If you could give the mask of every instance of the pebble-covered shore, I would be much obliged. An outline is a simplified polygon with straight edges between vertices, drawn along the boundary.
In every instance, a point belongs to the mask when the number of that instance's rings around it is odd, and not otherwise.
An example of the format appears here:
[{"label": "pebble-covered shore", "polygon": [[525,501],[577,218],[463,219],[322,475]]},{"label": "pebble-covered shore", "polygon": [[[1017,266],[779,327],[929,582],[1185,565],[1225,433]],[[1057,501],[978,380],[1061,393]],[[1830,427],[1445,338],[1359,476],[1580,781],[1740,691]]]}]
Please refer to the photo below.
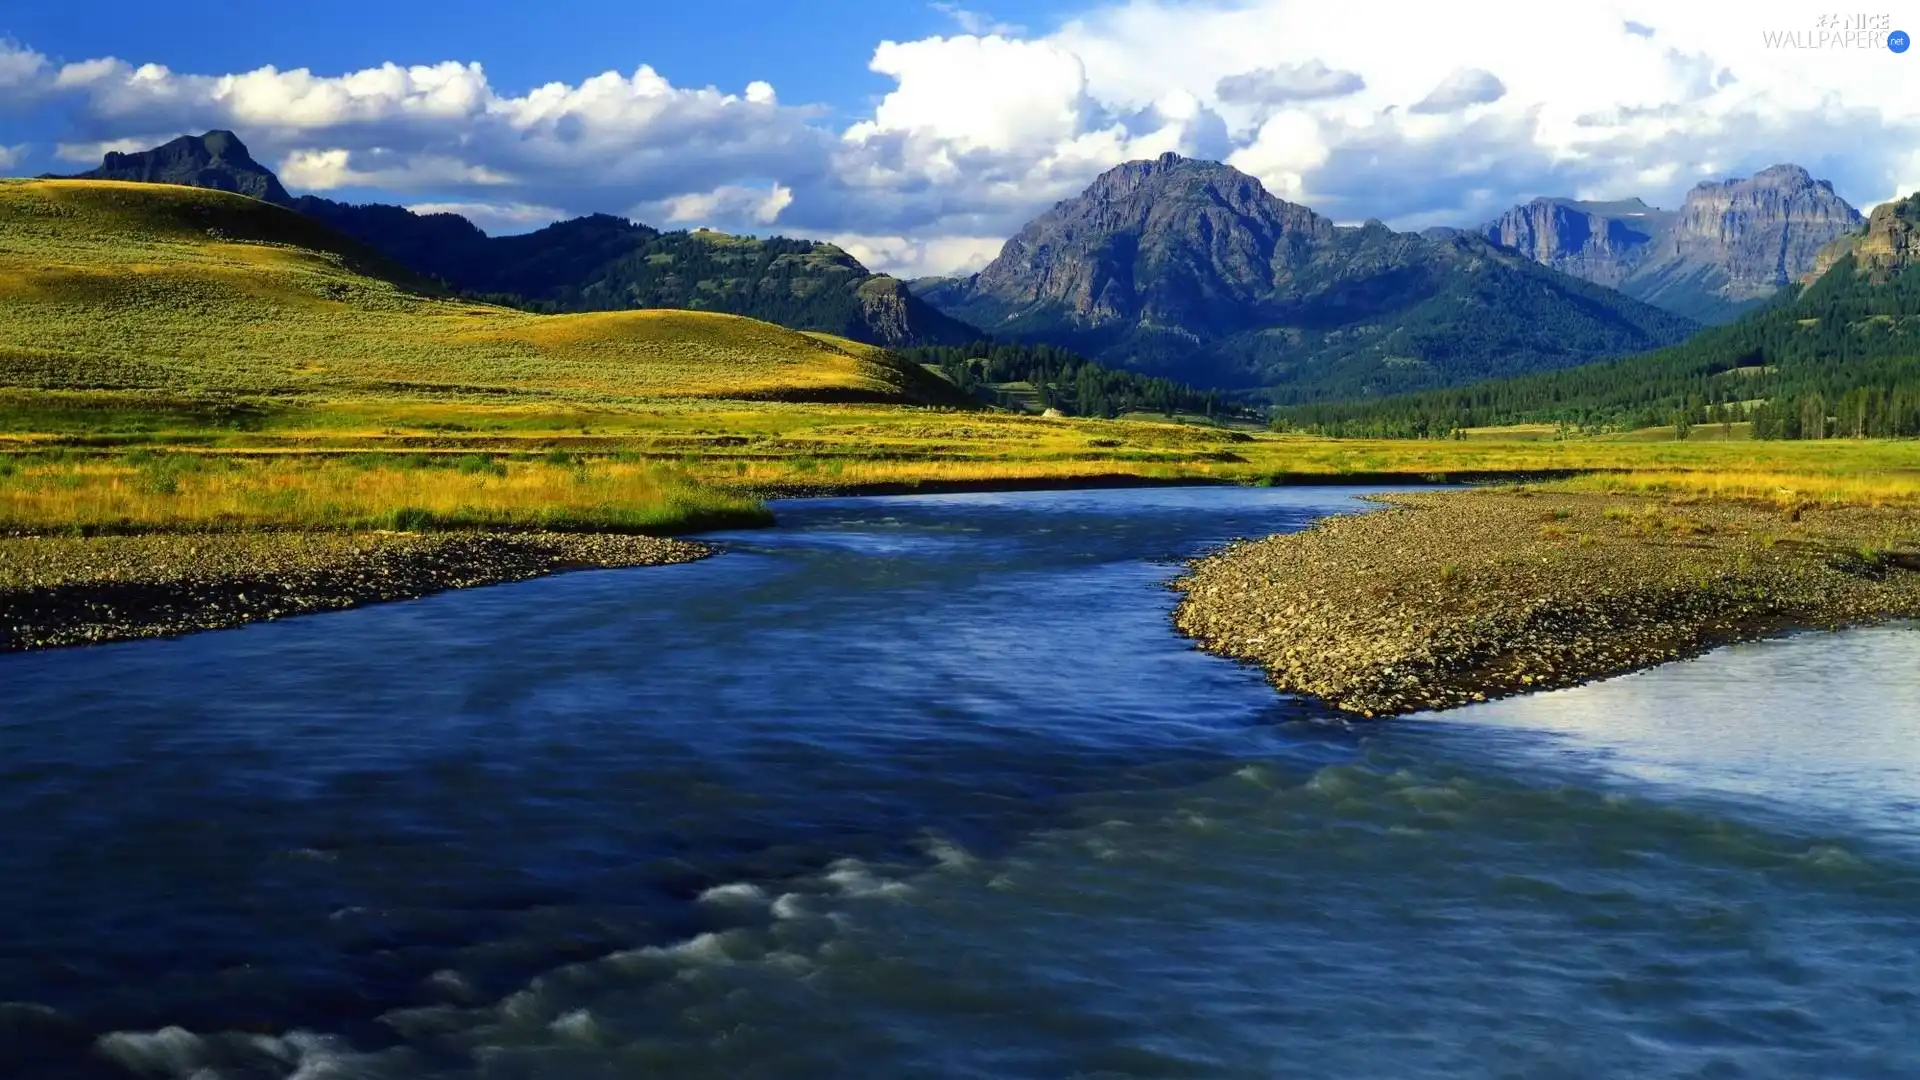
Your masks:
[{"label": "pebble-covered shore", "polygon": [[1327,519],[1303,532],[1238,543],[1194,563],[1177,585],[1185,594],[1175,613],[1176,626],[1210,651],[1263,667],[1278,690],[1309,695],[1363,716],[1384,716],[1454,706],[1532,690],[1566,686],[1694,655],[1716,645],[1797,628],[1828,628],[1920,614],[1920,512],[1886,508],[1816,508],[1712,499],[1683,504],[1649,497],[1538,491],[1521,488],[1395,496],[1382,511]]},{"label": "pebble-covered shore", "polygon": [[288,616],[421,596],[443,590],[514,581],[570,569],[627,567],[689,562],[712,553],[698,543],[644,536],[553,533],[262,533],[168,534],[92,538],[30,537],[0,539],[0,652],[181,634]]}]

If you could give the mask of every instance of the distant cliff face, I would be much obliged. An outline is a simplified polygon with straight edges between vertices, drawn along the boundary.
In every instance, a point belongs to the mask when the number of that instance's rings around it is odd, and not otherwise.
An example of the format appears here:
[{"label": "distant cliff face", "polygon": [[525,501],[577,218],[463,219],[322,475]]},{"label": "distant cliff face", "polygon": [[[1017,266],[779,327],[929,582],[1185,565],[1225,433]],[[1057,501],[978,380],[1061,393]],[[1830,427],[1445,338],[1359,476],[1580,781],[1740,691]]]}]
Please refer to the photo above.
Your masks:
[{"label": "distant cliff face", "polygon": [[1481,230],[1489,238],[1556,269],[1619,289],[1631,296],[1703,321],[1724,321],[1810,271],[1823,246],[1858,226],[1860,214],[1832,191],[1832,186],[1794,165],[1776,165],[1746,179],[1701,183],[1690,191],[1679,211],[1663,211],[1636,199],[1605,204],[1543,198],[1513,209]]},{"label": "distant cliff face", "polygon": [[1020,229],[992,263],[972,278],[915,283],[922,298],[998,336],[1052,341],[1107,362],[1203,385],[1271,388],[1278,398],[1306,399],[1456,384],[1492,375],[1564,365],[1668,343],[1692,328],[1686,321],[1541,266],[1472,234],[1458,232],[1400,233],[1376,222],[1349,228],[1268,193],[1256,179],[1223,164],[1169,155],[1116,167]]},{"label": "distant cliff face", "polygon": [[228,191],[287,206],[292,200],[273,172],[255,162],[242,142],[232,132],[217,130],[198,136],[182,136],[154,149],[129,153],[109,152],[100,167],[70,178],[175,184]]},{"label": "distant cliff face", "polygon": [[1726,296],[1737,299],[1760,299],[1794,280],[1811,267],[1820,249],[1836,237],[1859,226],[1860,213],[1834,193],[1829,182],[1813,179],[1802,167],[1781,164],[1764,170],[1749,179],[1702,183],[1690,191],[1669,232],[1666,256],[1674,260],[1719,267],[1727,274]]},{"label": "distant cliff face", "polygon": [[1809,284],[1827,272],[1839,260],[1850,255],[1854,258],[1856,270],[1882,283],[1920,261],[1920,192],[1882,205],[1873,210],[1864,228],[1830,243],[1816,257],[1813,267],[1801,280]]},{"label": "distant cliff face", "polygon": [[1541,198],[1514,208],[1484,228],[1485,234],[1496,242],[1516,250],[1545,265],[1609,287],[1618,287],[1646,254],[1648,246],[1671,225],[1674,215],[1636,199],[1611,203]]}]

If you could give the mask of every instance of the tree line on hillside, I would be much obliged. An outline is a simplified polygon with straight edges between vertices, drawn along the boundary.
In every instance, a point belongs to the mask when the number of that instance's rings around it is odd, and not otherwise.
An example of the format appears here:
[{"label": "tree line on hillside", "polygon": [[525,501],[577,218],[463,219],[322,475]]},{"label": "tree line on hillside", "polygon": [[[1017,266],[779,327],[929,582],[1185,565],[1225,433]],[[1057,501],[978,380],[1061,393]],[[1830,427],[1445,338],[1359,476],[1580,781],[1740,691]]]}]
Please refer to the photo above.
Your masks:
[{"label": "tree line on hillside", "polygon": [[[783,325],[857,336],[865,324],[853,286],[866,276],[856,266],[822,255],[812,242],[781,237],[711,240],[685,232],[657,233],[615,219],[601,230],[613,233],[612,243],[585,244],[581,235],[597,219],[584,219],[547,230],[557,235],[502,238],[499,264],[456,283],[467,295],[543,313],[660,308],[699,309],[746,315]],[[583,246],[596,252],[590,266],[570,266],[567,256]]]},{"label": "tree line on hillside", "polygon": [[1792,439],[1855,436],[1920,437],[1920,266],[1881,282],[1855,272],[1851,257],[1796,295],[1793,290],[1736,323],[1707,330],[1676,346],[1620,360],[1437,391],[1364,400],[1298,406],[1281,411],[1273,421],[1279,428],[1337,436],[1445,438],[1469,428],[1524,423],[1553,423],[1566,430],[1591,433],[1670,425],[1684,438],[1696,425],[1750,422],[1755,438]]},{"label": "tree line on hillside", "polygon": [[911,362],[934,365],[962,390],[972,394],[990,385],[1024,381],[1030,385],[1041,406],[1080,416],[1112,418],[1128,412],[1152,412],[1172,417],[1182,411],[1214,418],[1249,415],[1244,408],[1229,405],[1219,390],[1201,390],[1176,381],[1105,367],[1057,345],[979,341],[963,346],[929,346],[893,350]]},{"label": "tree line on hillside", "polygon": [[464,218],[451,214],[416,214],[402,207],[346,204],[305,195],[291,205],[465,298],[546,314],[637,309],[681,308],[742,315],[798,329],[824,331],[879,345],[903,336],[928,343],[961,341],[978,332],[910,296],[897,284],[870,274],[847,253],[830,245],[785,237],[731,236],[703,231],[662,231],[604,213],[566,220],[529,233],[489,237]]}]

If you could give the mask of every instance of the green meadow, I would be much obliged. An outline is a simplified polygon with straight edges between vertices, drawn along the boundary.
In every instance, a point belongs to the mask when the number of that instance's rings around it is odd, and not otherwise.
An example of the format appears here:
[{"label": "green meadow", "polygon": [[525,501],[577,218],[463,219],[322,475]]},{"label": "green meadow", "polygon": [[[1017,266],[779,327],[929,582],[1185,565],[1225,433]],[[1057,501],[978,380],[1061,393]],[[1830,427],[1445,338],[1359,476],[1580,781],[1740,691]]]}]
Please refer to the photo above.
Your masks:
[{"label": "green meadow", "polygon": [[1671,495],[1910,504],[1920,499],[1920,444],[1895,441],[1755,442],[1732,430],[1577,438],[1544,426],[1474,431],[1461,440],[1334,440],[1152,419],[1046,417],[972,405],[936,375],[871,346],[728,315],[667,310],[541,315],[451,298],[303,217],[256,201],[202,189],[101,182],[0,182],[0,530],[18,534],[265,529],[549,528],[673,532],[765,519],[757,500],[771,494],[922,489],[962,485],[1204,481],[1244,483],[1465,479],[1537,474],[1592,474],[1575,482]]}]

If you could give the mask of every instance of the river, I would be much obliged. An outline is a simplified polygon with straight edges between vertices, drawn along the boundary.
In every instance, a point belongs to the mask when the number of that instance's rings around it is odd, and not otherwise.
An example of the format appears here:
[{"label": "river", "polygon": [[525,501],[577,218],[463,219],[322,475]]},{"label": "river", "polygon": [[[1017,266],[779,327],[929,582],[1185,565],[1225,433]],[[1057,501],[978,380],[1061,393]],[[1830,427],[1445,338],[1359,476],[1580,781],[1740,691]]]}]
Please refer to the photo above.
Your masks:
[{"label": "river", "polygon": [[0,1072],[9,1078],[1218,1077],[1912,1077],[1920,1073],[1920,836],[1920,633],[1895,627],[1769,640],[1600,684],[1382,724],[1356,724],[1273,692],[1256,672],[1197,652],[1169,628],[1177,562],[1229,538],[1300,528],[1321,514],[1362,510],[1353,489],[1163,488],[778,503],[780,528],[721,536],[723,556],[686,566],[573,574],[182,638],[0,657]]}]

